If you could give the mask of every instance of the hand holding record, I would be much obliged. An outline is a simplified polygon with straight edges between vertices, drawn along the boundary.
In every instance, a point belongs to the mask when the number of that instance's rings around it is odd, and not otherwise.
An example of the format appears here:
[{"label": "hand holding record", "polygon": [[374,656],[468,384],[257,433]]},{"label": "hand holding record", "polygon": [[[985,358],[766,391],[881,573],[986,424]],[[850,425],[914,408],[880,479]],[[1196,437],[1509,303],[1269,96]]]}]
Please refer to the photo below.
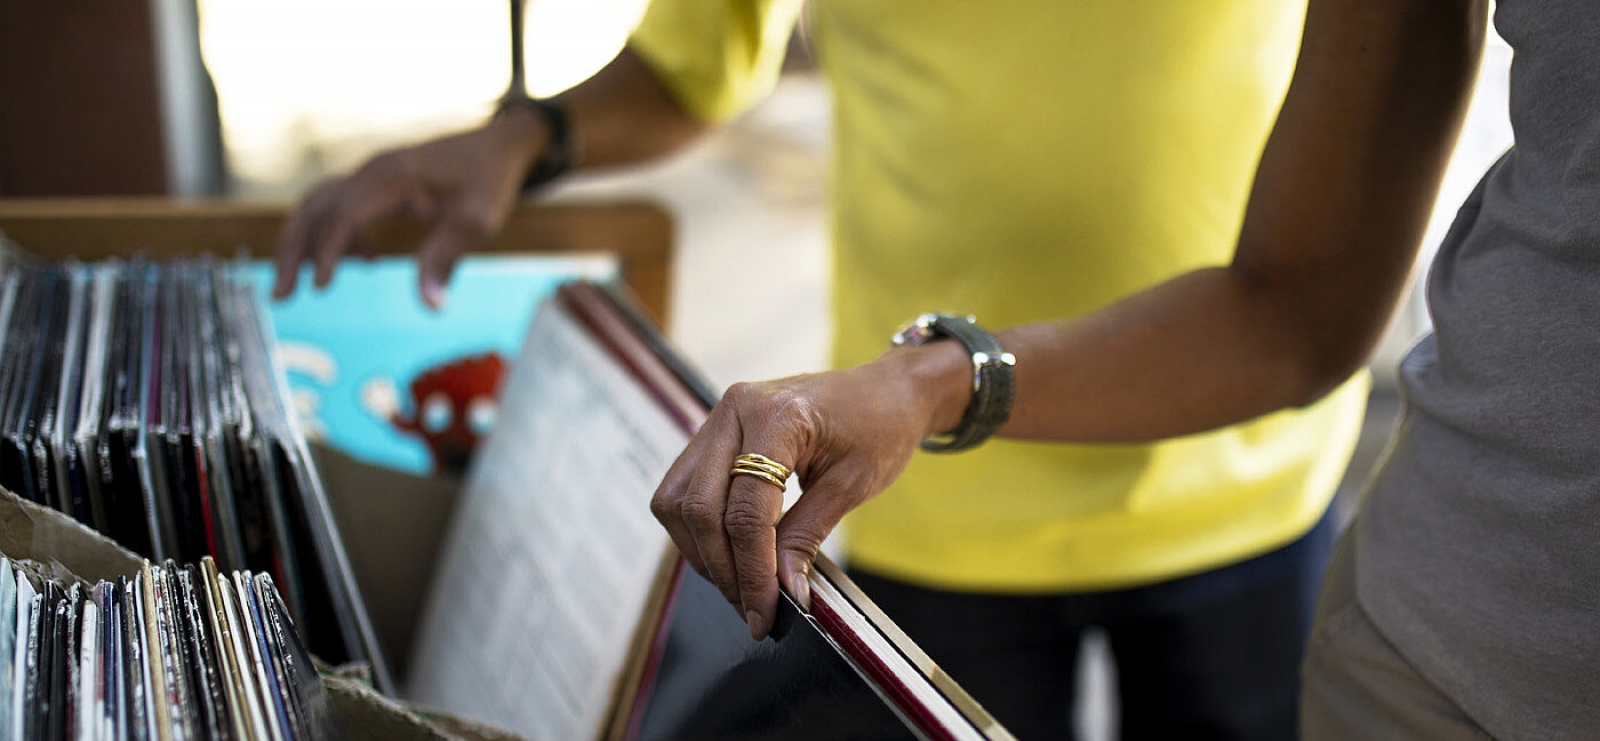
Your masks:
[{"label": "hand holding record", "polygon": [[[776,616],[780,581],[802,605],[810,603],[806,576],[823,541],[848,512],[882,491],[902,472],[921,439],[957,425],[960,407],[952,414],[927,387],[949,380],[937,372],[962,359],[960,346],[947,344],[894,349],[873,363],[832,372],[732,386],[666,474],[650,505],[690,565],[715,584],[746,620],[755,639],[766,637]],[[785,515],[782,510],[786,468],[792,468],[805,492]]]}]

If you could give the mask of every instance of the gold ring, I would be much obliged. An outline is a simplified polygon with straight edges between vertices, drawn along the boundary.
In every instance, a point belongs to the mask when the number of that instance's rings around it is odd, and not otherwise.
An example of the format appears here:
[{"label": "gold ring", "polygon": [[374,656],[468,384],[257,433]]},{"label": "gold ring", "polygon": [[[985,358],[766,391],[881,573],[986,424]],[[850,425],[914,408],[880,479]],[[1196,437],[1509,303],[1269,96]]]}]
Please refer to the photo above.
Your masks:
[{"label": "gold ring", "polygon": [[732,469],[736,472],[743,471],[764,473],[782,481],[786,481],[790,473],[786,468],[761,464],[757,464],[746,461],[737,461]]},{"label": "gold ring", "polygon": [[769,471],[774,475],[786,480],[792,473],[791,469],[776,461],[760,454],[747,453],[739,456],[735,459],[735,466],[743,466],[749,468],[757,468]]},{"label": "gold ring", "polygon": [[731,476],[736,476],[743,475],[755,477],[765,481],[777,487],[781,490],[786,490],[786,482],[764,471],[750,469],[734,468],[730,473]]},{"label": "gold ring", "polygon": [[752,453],[740,455],[736,460],[730,472],[730,476],[738,476],[742,475],[754,477],[772,484],[782,490],[786,490],[787,480],[791,473],[790,469],[767,457]]}]

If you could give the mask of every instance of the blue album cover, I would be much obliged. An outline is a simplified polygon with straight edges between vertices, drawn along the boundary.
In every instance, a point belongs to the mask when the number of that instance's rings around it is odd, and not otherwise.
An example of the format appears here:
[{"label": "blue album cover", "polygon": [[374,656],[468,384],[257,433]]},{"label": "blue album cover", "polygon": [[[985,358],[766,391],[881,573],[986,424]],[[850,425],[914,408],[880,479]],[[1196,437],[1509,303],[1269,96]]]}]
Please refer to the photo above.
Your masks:
[{"label": "blue album cover", "polygon": [[[615,260],[598,256],[475,256],[463,258],[451,278],[445,307],[431,311],[419,298],[414,260],[404,257],[344,261],[327,290],[312,289],[310,266],[305,267],[295,296],[281,302],[266,300],[301,425],[310,439],[324,442],[364,461],[420,475],[462,471],[477,442],[494,423],[498,385],[518,353],[537,304],[560,284],[574,279],[611,280],[618,274]],[[263,297],[270,296],[274,266],[265,261],[244,264],[242,278],[254,284]]]}]

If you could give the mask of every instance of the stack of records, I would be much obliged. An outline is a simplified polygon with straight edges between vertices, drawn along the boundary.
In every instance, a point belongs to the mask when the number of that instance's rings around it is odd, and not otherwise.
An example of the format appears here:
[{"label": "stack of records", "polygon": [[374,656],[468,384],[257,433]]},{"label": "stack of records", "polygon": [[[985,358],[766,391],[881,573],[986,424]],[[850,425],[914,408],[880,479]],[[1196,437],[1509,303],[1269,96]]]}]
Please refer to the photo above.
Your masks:
[{"label": "stack of records", "polygon": [[328,694],[296,635],[270,576],[243,571],[224,576],[209,557],[199,567],[149,566],[132,579],[66,584],[40,576],[25,564],[0,558],[0,731],[15,739],[322,739],[341,735]]},{"label": "stack of records", "polygon": [[210,556],[226,571],[247,570],[269,575],[281,586],[289,614],[305,628],[311,649],[328,661],[367,660],[381,685],[387,677],[319,481],[287,402],[288,395],[261,308],[250,289],[213,261],[188,262],[31,263],[10,267],[0,279],[0,485],[29,500],[61,510],[149,559],[193,563]]}]

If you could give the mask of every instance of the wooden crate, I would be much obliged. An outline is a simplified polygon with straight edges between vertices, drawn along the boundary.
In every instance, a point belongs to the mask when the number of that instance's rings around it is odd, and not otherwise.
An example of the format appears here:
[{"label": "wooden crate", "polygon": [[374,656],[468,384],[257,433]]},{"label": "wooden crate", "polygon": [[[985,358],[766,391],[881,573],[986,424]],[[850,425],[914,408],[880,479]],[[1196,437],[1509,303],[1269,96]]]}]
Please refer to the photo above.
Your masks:
[{"label": "wooden crate", "polygon": [[[187,256],[205,252],[231,257],[241,249],[254,257],[270,258],[292,204],[209,200],[177,200],[161,198],[85,198],[81,199],[0,199],[0,231],[31,253],[55,257],[73,256],[88,260],[144,254],[157,257]],[[657,205],[643,202],[548,205],[525,203],[515,209],[502,232],[478,254],[544,254],[607,253],[617,256],[625,282],[658,324],[667,327],[669,282],[673,250],[672,217]],[[424,225],[395,219],[372,230],[367,236],[379,255],[411,255],[425,233]]]}]

